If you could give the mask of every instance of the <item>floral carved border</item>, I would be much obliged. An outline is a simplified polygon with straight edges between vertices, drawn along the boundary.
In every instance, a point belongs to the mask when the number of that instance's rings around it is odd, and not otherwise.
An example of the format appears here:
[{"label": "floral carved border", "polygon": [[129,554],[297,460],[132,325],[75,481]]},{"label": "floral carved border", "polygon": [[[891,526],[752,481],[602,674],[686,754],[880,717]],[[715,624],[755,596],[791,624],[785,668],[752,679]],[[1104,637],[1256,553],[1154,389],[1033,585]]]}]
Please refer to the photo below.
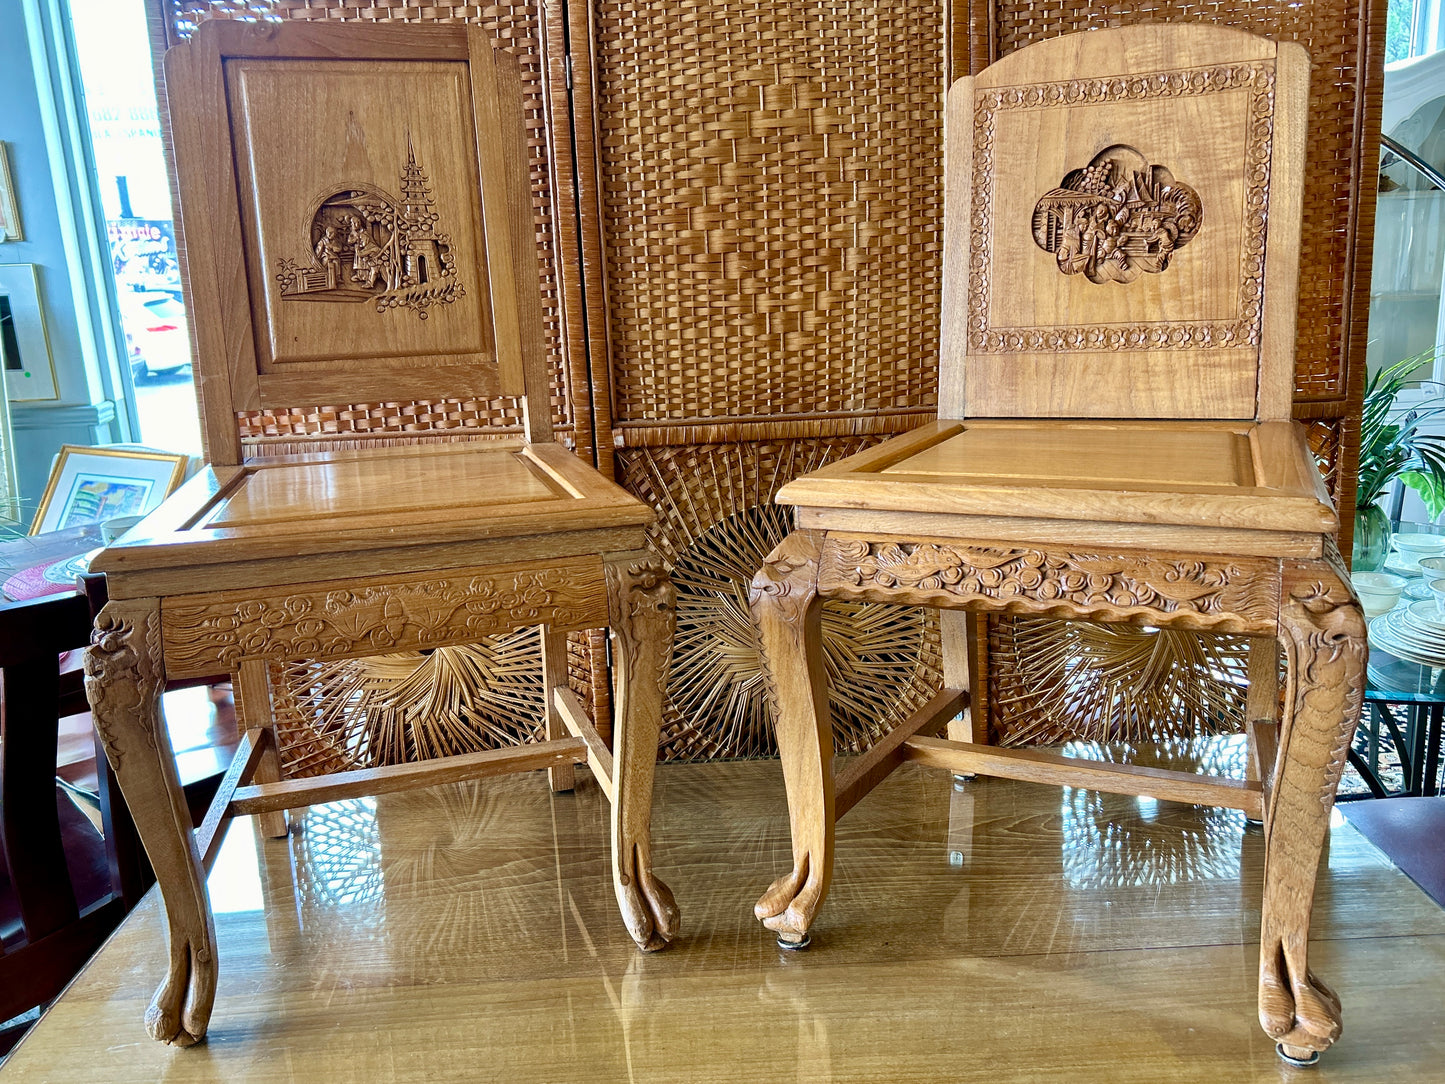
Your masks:
[{"label": "floral carved border", "polygon": [[443,576],[326,583],[266,592],[230,592],[220,595],[170,599],[163,601],[163,634],[167,674],[171,677],[208,675],[232,671],[243,658],[336,658],[399,651],[469,641],[488,635],[542,623],[564,630],[608,625],[606,588],[599,559]]},{"label": "floral carved border", "polygon": [[1210,560],[1143,553],[1087,554],[1019,547],[976,546],[929,541],[876,540],[828,535],[820,562],[818,588],[821,595],[867,601],[1174,626],[1226,632],[1273,635],[1277,629],[1280,573],[1278,560],[1239,558]]},{"label": "floral carved border", "polygon": [[[969,347],[972,352],[991,353],[1232,348],[1259,344],[1273,130],[1274,64],[1257,62],[1124,77],[1053,82],[980,91],[975,104],[972,193],[972,229],[969,272]],[[1190,96],[1251,89],[1246,154],[1245,214],[1238,319],[1183,323],[1143,322],[1127,325],[1084,325],[1050,328],[994,328],[989,325],[991,286],[995,117],[1002,110]]]}]

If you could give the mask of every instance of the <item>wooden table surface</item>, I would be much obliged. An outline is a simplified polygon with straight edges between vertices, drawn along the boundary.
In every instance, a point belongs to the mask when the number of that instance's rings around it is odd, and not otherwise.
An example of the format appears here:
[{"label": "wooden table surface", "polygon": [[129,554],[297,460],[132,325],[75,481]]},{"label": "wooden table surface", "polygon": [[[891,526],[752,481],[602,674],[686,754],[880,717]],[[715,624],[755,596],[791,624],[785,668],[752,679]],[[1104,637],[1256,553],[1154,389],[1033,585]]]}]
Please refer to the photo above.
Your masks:
[{"label": "wooden table surface", "polygon": [[1262,840],[1236,813],[980,778],[955,791],[948,773],[906,765],[841,822],[835,886],[809,952],[781,953],[751,915],[752,900],[787,863],[787,817],[777,762],[660,766],[655,825],[658,872],[676,888],[685,926],[681,942],[657,956],[639,955],[619,922],[606,873],[606,803],[584,772],[575,795],[551,795],[539,773],[311,808],[287,841],[257,841],[250,820],[236,822],[212,880],[221,955],[220,990],[208,1043],[192,1049],[166,1048],[146,1038],[141,1015],[159,977],[164,946],[159,898],[150,895],[0,1071],[0,1082],[383,1081],[974,1081],[1165,1082],[1445,1080],[1445,913],[1337,817],[1317,898],[1312,961],[1344,997],[1346,1032],[1314,1071],[1280,1064],[1254,1018]]}]

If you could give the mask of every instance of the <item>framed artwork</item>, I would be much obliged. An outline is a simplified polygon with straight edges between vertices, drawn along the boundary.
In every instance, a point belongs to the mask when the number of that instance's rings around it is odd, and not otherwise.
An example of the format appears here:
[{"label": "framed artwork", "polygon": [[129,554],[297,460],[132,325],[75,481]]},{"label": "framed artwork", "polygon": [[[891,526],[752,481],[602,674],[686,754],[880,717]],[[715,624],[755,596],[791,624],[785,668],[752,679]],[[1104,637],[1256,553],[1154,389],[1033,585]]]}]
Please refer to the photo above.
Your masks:
[{"label": "framed artwork", "polygon": [[37,268],[32,264],[0,264],[0,361],[10,402],[58,399],[57,386],[40,298]]},{"label": "framed artwork", "polygon": [[15,195],[15,191],[6,144],[0,141],[0,242],[14,242],[24,240]]},{"label": "framed artwork", "polygon": [[64,445],[61,449],[29,530],[32,535],[123,517],[144,515],[155,509],[184,478],[188,455],[126,449]]},{"label": "framed artwork", "polygon": [[4,387],[0,384],[0,538],[6,538],[24,529],[16,470],[17,465],[10,418],[9,404],[4,392]]}]

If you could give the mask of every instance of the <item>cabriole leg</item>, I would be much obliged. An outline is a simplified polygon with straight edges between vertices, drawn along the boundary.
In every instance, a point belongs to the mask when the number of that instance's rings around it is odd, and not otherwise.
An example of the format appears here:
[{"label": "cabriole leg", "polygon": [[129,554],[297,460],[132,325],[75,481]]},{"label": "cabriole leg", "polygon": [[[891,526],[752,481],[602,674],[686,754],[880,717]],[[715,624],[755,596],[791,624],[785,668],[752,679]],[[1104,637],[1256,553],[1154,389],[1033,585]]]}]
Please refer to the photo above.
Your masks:
[{"label": "cabriole leg", "polygon": [[188,1046],[204,1039],[215,996],[217,968],[214,927],[187,806],[177,775],[172,748],[160,715],[159,699],[164,680],[159,603],[154,599],[112,601],[100,612],[85,660],[85,685],[97,732],[116,775],[160,885],[168,921],[169,967],[146,1015],[146,1029],[156,1040]]},{"label": "cabriole leg", "polygon": [[1363,703],[1367,627],[1344,574],[1331,561],[1285,562],[1279,629],[1287,660],[1287,681],[1276,776],[1266,821],[1266,861],[1261,938],[1259,1010],[1263,1029],[1277,1042],[1280,1055],[1295,1064],[1308,1064],[1340,1036],[1342,1022],[1339,998],[1308,970],[1307,941],[1317,870],[1328,829],[1333,800]]},{"label": "cabriole leg", "polygon": [[832,733],[827,680],[822,658],[821,603],[817,588],[821,535],[810,531],[795,531],[774,549],[752,581],[750,603],[760,630],[763,661],[777,700],[777,733],[787,792],[794,864],[792,872],[774,882],[755,905],[755,913],[786,948],[806,944],[808,928],[826,896],[831,877],[835,828]]},{"label": "cabriole leg", "polygon": [[610,556],[605,561],[615,677],[614,792],[611,814],[611,842],[615,889],[621,913],[632,937],[645,952],[662,949],[677,934],[679,913],[671,890],[651,873],[650,828],[652,793],[662,716],[664,692],[676,621],[675,591],[658,558],[644,551]]}]

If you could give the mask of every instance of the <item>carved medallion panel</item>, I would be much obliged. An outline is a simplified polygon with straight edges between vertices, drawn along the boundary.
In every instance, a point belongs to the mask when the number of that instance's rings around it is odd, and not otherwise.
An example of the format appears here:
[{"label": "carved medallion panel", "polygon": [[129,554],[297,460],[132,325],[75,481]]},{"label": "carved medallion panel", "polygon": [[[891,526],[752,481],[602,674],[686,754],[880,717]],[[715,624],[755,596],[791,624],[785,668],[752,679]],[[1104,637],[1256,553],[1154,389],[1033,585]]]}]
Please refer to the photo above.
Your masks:
[{"label": "carved medallion panel", "polygon": [[[1272,135],[1273,64],[1259,62],[1114,79],[1081,80],[979,90],[974,106],[968,335],[970,353],[1103,352],[1137,350],[1219,350],[1255,346],[1259,338]],[[1128,289],[1099,290],[1096,283],[1127,283]]]},{"label": "carved medallion panel", "polygon": [[1171,256],[1198,233],[1204,213],[1195,189],[1176,180],[1167,166],[1153,165],[1135,148],[1118,143],[1098,153],[1085,167],[1072,170],[1036,203],[1032,220],[1034,243],[1055,257],[1061,274],[1083,274],[1091,283],[1131,283],[1143,273],[1159,273],[1168,267]]}]

